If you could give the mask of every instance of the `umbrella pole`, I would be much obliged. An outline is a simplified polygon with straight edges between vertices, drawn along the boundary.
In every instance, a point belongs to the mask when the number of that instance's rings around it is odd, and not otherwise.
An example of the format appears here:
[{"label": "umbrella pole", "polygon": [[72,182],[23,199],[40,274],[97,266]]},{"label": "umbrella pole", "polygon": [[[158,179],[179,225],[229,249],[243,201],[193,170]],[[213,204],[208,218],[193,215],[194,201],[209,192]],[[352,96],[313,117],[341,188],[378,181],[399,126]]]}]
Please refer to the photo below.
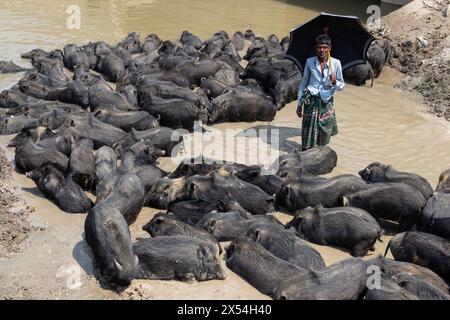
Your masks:
[{"label": "umbrella pole", "polygon": [[330,51],[328,51],[328,59],[330,67],[330,74],[334,73],[333,72],[332,62],[331,57]]}]

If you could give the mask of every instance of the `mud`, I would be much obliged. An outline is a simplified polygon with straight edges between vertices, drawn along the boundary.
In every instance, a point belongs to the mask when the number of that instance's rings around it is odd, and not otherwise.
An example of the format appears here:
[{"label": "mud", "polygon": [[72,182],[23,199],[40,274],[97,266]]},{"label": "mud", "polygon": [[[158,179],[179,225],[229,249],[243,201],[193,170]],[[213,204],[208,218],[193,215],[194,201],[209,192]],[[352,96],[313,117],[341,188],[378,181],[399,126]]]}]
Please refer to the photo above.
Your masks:
[{"label": "mud", "polygon": [[16,254],[22,251],[23,247],[23,241],[27,238],[29,233],[37,228],[30,225],[29,219],[29,215],[34,212],[34,208],[29,206],[22,197],[18,196],[14,186],[11,182],[12,169],[10,163],[4,154],[4,150],[0,146],[0,259],[8,257],[12,254]]},{"label": "mud", "polygon": [[415,0],[409,4],[381,18],[381,27],[375,32],[375,36],[383,47],[387,48],[387,63],[407,76],[395,84],[395,88],[405,91],[414,91],[420,93],[427,107],[426,111],[450,121],[450,21],[448,16],[450,12],[450,2],[446,0]]}]

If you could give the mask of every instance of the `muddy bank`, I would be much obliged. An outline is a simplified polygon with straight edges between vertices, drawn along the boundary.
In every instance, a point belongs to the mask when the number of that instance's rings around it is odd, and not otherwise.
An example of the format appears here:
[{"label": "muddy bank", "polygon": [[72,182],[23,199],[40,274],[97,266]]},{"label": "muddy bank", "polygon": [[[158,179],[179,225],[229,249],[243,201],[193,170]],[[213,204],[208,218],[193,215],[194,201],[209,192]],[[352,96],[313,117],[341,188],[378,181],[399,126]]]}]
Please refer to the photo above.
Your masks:
[{"label": "muddy bank", "polygon": [[381,18],[381,27],[373,33],[377,39],[387,51],[387,63],[407,76],[395,84],[396,88],[406,91],[417,91],[422,97],[424,102],[427,106],[427,111],[450,121],[450,36],[450,24],[449,20],[450,10],[450,0],[415,0],[409,4]]},{"label": "muddy bank", "polygon": [[0,146],[0,259],[8,257],[14,253],[18,253],[23,249],[22,244],[32,230],[37,228],[31,226],[29,220],[29,215],[34,212],[34,208],[30,206],[20,197],[16,193],[15,188],[11,182],[12,169],[10,164],[4,153],[4,151]]}]

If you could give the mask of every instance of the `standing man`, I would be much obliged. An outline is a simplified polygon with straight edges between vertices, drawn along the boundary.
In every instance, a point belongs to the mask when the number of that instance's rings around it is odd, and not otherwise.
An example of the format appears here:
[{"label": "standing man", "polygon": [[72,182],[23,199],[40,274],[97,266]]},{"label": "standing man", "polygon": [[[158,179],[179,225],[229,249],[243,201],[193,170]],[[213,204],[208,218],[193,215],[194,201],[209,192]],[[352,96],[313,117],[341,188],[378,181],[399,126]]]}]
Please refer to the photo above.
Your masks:
[{"label": "standing man", "polygon": [[302,151],[321,145],[325,145],[329,143],[331,136],[336,135],[338,131],[335,112],[333,104],[333,95],[336,90],[341,91],[345,85],[342,74],[342,67],[339,59],[331,58],[331,64],[332,70],[330,70],[329,52],[331,48],[331,38],[324,34],[317,37],[315,43],[316,56],[307,59],[303,76],[298,92],[298,101],[297,114],[299,118],[303,117],[302,124]]}]

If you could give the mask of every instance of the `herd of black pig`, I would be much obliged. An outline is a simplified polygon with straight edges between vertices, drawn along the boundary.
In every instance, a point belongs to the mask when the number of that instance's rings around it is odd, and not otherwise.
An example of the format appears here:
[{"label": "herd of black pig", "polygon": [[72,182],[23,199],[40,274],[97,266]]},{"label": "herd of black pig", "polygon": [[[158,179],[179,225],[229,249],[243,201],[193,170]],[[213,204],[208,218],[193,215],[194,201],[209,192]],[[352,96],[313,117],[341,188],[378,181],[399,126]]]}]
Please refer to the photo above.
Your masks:
[{"label": "herd of black pig", "polygon": [[[223,253],[227,267],[245,279],[259,291],[277,299],[449,299],[450,261],[450,169],[442,173],[435,192],[425,179],[413,173],[399,172],[390,166],[375,162],[359,172],[360,177],[348,174],[327,178],[320,176],[331,172],[337,163],[337,154],[330,147],[319,147],[304,152],[294,151],[281,156],[274,164],[277,174],[263,175],[259,166],[219,162],[198,158],[183,162],[171,174],[155,166],[157,158],[169,155],[182,138],[173,141],[173,131],[180,128],[191,130],[196,119],[208,123],[223,121],[272,121],[277,110],[295,99],[301,75],[291,62],[283,59],[289,39],[278,40],[273,34],[267,39],[255,37],[249,29],[245,34],[237,32],[231,38],[222,30],[203,42],[189,32],[182,32],[179,45],[150,34],[141,44],[138,33],[131,33],[115,47],[101,41],[82,46],[68,45],[62,50],[46,51],[36,49],[22,56],[31,59],[33,66],[16,85],[0,94],[1,134],[17,134],[7,145],[15,148],[15,167],[32,179],[44,195],[65,212],[87,213],[84,236],[92,251],[99,279],[113,287],[127,287],[132,279],[175,279],[185,281],[200,281],[226,278],[221,262],[223,241],[231,241]],[[388,245],[396,260],[381,258],[362,260],[386,231],[379,227],[388,221],[396,222],[397,226],[387,231],[397,233]],[[132,242],[129,226],[135,222],[143,206],[167,210],[155,215],[143,228],[151,237]],[[307,242],[338,247],[349,252],[353,257],[326,267],[322,255]],[[381,287],[367,288],[369,266],[377,266],[380,271]],[[384,61],[383,51],[374,44],[371,62],[378,76]],[[271,214],[277,210],[295,215],[285,226]],[[25,71],[10,63],[1,63],[3,72]],[[251,43],[244,58],[248,63],[244,69],[239,54],[246,42]],[[85,190],[96,194],[95,204],[86,196]],[[63,67],[73,71],[73,79],[69,79]]]}]

